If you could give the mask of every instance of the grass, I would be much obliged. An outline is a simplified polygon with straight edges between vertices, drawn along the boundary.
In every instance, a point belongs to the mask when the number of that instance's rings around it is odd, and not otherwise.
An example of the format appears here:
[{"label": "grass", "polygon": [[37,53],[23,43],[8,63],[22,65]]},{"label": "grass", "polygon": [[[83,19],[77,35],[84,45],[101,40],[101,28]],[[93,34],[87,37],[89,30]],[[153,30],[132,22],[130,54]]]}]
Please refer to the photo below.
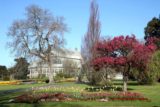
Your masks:
[{"label": "grass", "polygon": [[[149,106],[160,106],[160,83],[155,84],[157,85],[152,85],[148,86],[150,85],[146,86],[148,85],[142,86],[143,85],[135,86],[137,85],[133,86],[128,86],[133,89],[135,89],[132,91],[136,91],[141,93],[148,98],[152,99],[151,100],[151,102],[147,104],[144,105]],[[143,101],[142,104],[140,105],[143,105]]]},{"label": "grass", "polygon": [[34,87],[42,86],[45,84],[22,84],[20,85],[0,85],[0,107],[4,104],[7,104],[9,100],[23,93],[24,93],[25,89],[28,89]]},{"label": "grass", "polygon": [[42,86],[46,84],[22,84],[20,85],[0,85],[0,92],[3,91],[9,90],[20,89],[24,89],[33,87]]},{"label": "grass", "polygon": [[[16,103],[8,103],[8,100],[16,96],[21,94],[23,92],[19,92],[3,95],[1,95],[0,100],[0,107],[36,107],[52,107],[50,106],[57,107],[91,107],[95,107],[116,106],[122,106],[124,107],[129,106],[136,107],[134,106],[145,107],[160,107],[160,83],[158,83],[155,85],[137,85],[137,83],[135,82],[129,82],[129,86],[128,84],[129,89],[131,89],[130,91],[134,92],[138,92],[143,94],[146,97],[152,100],[151,101],[151,102],[133,101],[113,101],[105,102],[87,101],[69,102],[52,102],[44,103],[32,104],[28,104],[22,103],[24,104]],[[8,90],[13,89],[19,89],[19,88],[23,89],[32,87],[41,86],[45,84],[32,84],[30,85],[15,85],[9,86],[9,85],[4,86],[0,86],[0,91]],[[73,87],[82,89],[87,87],[89,86],[84,84],[66,83],[59,83],[54,86],[64,86],[64,90],[65,88],[66,90],[67,91],[73,91],[69,89],[69,87]],[[122,85],[121,82],[122,81],[114,81],[115,85]],[[68,87],[68,90],[67,89]]]}]

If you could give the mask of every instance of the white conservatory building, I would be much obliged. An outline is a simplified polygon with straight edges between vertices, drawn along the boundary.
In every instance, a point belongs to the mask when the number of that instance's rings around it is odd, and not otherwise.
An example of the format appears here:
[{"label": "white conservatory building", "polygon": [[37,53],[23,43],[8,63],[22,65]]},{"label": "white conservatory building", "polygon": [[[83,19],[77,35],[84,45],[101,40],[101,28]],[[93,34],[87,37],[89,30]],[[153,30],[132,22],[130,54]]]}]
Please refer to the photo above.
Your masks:
[{"label": "white conservatory building", "polygon": [[[78,50],[73,51],[66,49],[61,49],[57,50],[53,50],[52,53],[54,53],[54,55],[52,61],[52,71],[54,74],[54,76],[60,71],[64,72],[63,71],[66,64],[70,64],[68,63],[71,62],[75,64],[72,66],[72,70],[73,68],[77,73],[79,72],[81,68],[81,64],[82,58],[81,53],[77,51]],[[36,61],[32,61],[30,64],[28,70],[29,68],[29,75],[28,73],[29,78],[35,78],[39,76],[40,75],[45,75],[47,78],[49,75],[49,70],[48,63],[47,65],[44,61],[38,60]]]}]

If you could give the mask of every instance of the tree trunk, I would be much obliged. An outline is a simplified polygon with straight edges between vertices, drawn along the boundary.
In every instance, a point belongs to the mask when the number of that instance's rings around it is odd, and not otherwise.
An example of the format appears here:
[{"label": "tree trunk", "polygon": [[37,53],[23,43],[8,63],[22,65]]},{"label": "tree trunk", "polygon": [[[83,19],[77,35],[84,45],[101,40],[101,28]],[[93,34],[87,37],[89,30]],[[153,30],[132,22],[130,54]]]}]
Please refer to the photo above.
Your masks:
[{"label": "tree trunk", "polygon": [[2,74],[1,78],[2,76],[2,80],[4,80],[4,75]]},{"label": "tree trunk", "polygon": [[10,80],[14,80],[14,74],[10,74]]},{"label": "tree trunk", "polygon": [[[128,75],[130,71],[131,65],[130,67],[130,63],[128,63],[128,66],[124,68],[123,77],[123,91],[126,92],[127,90],[127,85],[128,79]],[[126,68],[127,68],[127,69],[126,70]]]},{"label": "tree trunk", "polygon": [[53,83],[54,82],[53,77],[52,67],[51,64],[47,64],[49,65],[49,83]]},{"label": "tree trunk", "polygon": [[82,83],[82,67],[79,71],[78,69],[77,81],[77,83]]},{"label": "tree trunk", "polygon": [[55,81],[53,80],[54,72],[52,70],[52,59],[51,61],[52,57],[51,59],[51,54],[50,52],[48,56],[48,60],[49,72],[49,83],[53,83]]},{"label": "tree trunk", "polygon": [[123,75],[123,91],[126,92],[127,90],[127,88],[128,76]]}]

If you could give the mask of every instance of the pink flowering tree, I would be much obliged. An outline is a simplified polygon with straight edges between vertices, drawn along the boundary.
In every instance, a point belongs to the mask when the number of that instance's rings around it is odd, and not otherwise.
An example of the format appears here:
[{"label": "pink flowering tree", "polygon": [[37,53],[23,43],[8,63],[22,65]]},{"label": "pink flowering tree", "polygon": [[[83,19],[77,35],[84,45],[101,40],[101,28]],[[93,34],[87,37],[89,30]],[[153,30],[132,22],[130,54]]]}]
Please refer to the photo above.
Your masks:
[{"label": "pink flowering tree", "polygon": [[160,38],[154,37],[148,37],[146,40],[146,45],[155,45],[159,51],[160,47]]},{"label": "pink flowering tree", "polygon": [[147,45],[144,45],[137,41],[134,35],[130,36],[125,36],[127,37],[122,36],[114,37],[113,39],[109,40],[104,40],[100,41],[96,44],[94,48],[97,54],[97,56],[96,58],[92,60],[92,66],[94,66],[94,69],[98,71],[99,70],[102,68],[107,67],[111,67],[122,68],[117,71],[120,72],[123,74],[123,91],[127,91],[127,84],[129,72],[131,71],[131,68],[135,68],[134,67],[140,70],[142,70],[146,69],[147,64],[151,56],[155,49],[155,46],[151,44]]}]

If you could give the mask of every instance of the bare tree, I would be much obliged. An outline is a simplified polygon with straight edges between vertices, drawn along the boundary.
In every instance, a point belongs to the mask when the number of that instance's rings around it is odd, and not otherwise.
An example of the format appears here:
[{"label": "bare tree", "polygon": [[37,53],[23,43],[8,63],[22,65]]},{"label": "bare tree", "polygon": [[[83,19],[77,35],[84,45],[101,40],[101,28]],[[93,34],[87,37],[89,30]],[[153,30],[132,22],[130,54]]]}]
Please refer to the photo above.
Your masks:
[{"label": "bare tree", "polygon": [[48,10],[44,9],[41,8],[35,5],[32,5],[28,7],[26,9],[26,15],[25,13],[26,18],[24,19],[14,21],[10,28],[8,32],[8,36],[11,37],[11,41],[8,44],[8,45],[12,50],[12,52],[16,52],[16,55],[20,56],[18,55],[24,56],[29,58],[34,57],[35,57],[39,58],[47,63],[49,67],[49,79],[51,83],[53,80],[52,62],[52,58],[54,55],[54,54],[51,49],[63,47],[64,41],[63,33],[67,31],[67,27],[65,23],[64,22],[64,18],[62,17],[54,17]]},{"label": "bare tree", "polygon": [[[94,0],[91,2],[90,11],[90,16],[89,20],[87,33],[85,34],[82,42],[81,51],[83,59],[84,59],[85,69],[87,68],[87,71],[90,72],[89,74],[91,77],[93,79],[93,75],[92,75],[93,70],[91,70],[90,63],[91,60],[95,57],[95,53],[93,47],[99,39],[100,38],[101,26],[99,19],[99,13],[98,6],[95,1],[96,0]],[[94,82],[94,80],[90,80],[92,81],[90,82]]]}]

